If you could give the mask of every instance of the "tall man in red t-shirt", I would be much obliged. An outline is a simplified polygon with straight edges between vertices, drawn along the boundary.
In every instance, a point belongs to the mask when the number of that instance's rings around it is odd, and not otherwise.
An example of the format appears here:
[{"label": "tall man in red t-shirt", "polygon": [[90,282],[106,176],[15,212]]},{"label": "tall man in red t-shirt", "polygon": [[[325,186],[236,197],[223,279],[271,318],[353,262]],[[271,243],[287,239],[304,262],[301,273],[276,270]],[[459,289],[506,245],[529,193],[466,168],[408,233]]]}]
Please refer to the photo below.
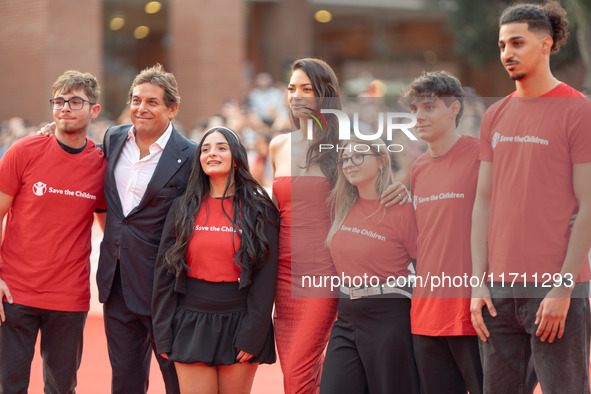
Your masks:
[{"label": "tall man in red t-shirt", "polygon": [[[417,248],[417,276],[424,278],[463,277],[472,273],[470,243],[471,216],[477,184],[479,143],[477,138],[458,134],[457,127],[463,112],[464,92],[458,78],[442,71],[425,73],[413,81],[403,93],[401,101],[417,118],[416,130],[420,139],[427,142],[428,150],[415,161],[412,167],[410,179],[418,231]],[[435,393],[466,393],[477,394],[482,392],[482,373],[476,334],[470,320],[470,288],[466,286],[454,287],[450,284],[432,290],[429,284],[418,280],[412,296],[411,319],[415,357],[421,383],[421,391],[426,394]]]},{"label": "tall man in red t-shirt", "polygon": [[[521,4],[508,8],[500,18],[499,45],[502,63],[516,84],[516,91],[487,110],[482,122],[479,178],[473,214],[472,237],[473,274],[480,277],[486,273],[489,285],[474,288],[471,306],[472,322],[481,339],[480,346],[483,365],[485,393],[532,392],[538,380],[544,393],[589,393],[589,336],[591,331],[588,281],[591,277],[587,255],[591,246],[591,170],[591,102],[580,93],[553,77],[548,58],[565,42],[568,35],[566,13],[558,2],[552,1],[542,6]],[[578,213],[571,230],[569,222],[572,213]]]},{"label": "tall man in red t-shirt", "polygon": [[37,335],[41,331],[41,354],[43,358],[45,391],[55,393],[73,393],[76,386],[76,374],[81,360],[83,331],[90,301],[90,270],[91,234],[93,212],[106,209],[103,194],[103,186],[106,162],[100,149],[86,136],[91,120],[98,116],[101,107],[97,103],[99,87],[94,75],[67,70],[52,86],[53,97],[50,102],[57,131],[53,137],[37,136],[26,137],[13,144],[0,161],[0,222],[8,213],[4,236],[0,251],[0,379],[0,393],[23,393],[27,391]]}]

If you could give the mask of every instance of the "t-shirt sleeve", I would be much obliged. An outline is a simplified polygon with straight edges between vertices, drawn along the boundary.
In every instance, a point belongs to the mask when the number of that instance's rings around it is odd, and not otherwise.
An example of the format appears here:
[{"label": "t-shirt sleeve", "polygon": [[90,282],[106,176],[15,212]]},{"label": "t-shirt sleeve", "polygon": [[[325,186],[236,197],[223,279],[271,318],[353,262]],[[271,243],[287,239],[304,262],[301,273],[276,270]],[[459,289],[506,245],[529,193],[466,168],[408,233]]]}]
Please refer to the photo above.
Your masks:
[{"label": "t-shirt sleeve", "polygon": [[414,193],[416,178],[416,167],[417,169],[416,160],[411,167],[410,174],[410,191],[411,197]]},{"label": "t-shirt sleeve", "polygon": [[567,123],[567,134],[571,159],[573,164],[591,162],[591,100],[584,98],[569,98],[566,100],[575,102],[582,101],[582,103],[575,106],[581,109],[576,112],[579,116],[566,118]]},{"label": "t-shirt sleeve", "polygon": [[492,117],[491,111],[488,111],[484,114],[480,129],[480,150],[479,161],[493,162],[493,151],[491,137],[491,124],[493,116]]},{"label": "t-shirt sleeve", "polygon": [[404,238],[404,244],[408,254],[411,258],[416,259],[417,255],[417,241],[418,233],[414,210],[411,204],[407,204],[404,206],[405,210],[405,220],[406,222],[403,228],[407,229]]},{"label": "t-shirt sleeve", "polygon": [[0,161],[0,191],[14,197],[20,189],[22,182],[22,178],[24,170],[26,167],[26,156],[21,142],[17,141],[7,150]]},{"label": "t-shirt sleeve", "polygon": [[107,206],[105,197],[104,193],[104,189],[101,189],[101,191],[98,197],[97,204],[95,210],[96,213],[102,213],[107,211]]}]

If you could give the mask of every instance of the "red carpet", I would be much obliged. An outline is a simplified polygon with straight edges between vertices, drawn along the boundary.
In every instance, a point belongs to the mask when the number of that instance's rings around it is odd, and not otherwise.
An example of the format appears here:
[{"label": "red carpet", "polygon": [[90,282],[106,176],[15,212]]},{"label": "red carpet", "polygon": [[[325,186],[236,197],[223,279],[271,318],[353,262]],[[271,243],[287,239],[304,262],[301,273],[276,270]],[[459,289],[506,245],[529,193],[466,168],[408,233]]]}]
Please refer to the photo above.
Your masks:
[{"label": "red carpet", "polygon": [[[92,314],[87,319],[82,363],[78,373],[78,382],[77,393],[84,394],[105,394],[110,393],[110,384],[111,374],[102,317]],[[282,376],[279,363],[271,365],[261,365],[257,372],[252,392],[254,394],[282,394]],[[29,394],[43,394],[42,363],[37,343],[36,355],[33,361]],[[148,394],[160,394],[165,392],[160,372],[154,357],[151,366],[151,376]],[[534,393],[538,394],[543,393],[538,387]]]},{"label": "red carpet", "polygon": [[[102,317],[93,314],[88,317],[85,330],[85,336],[82,362],[78,374],[78,380],[77,393],[84,394],[103,394],[110,393],[110,386],[111,374]],[[263,394],[282,394],[282,377],[279,364],[260,366],[257,372],[252,393]],[[33,361],[29,390],[30,394],[43,394],[42,362],[39,352],[38,342],[35,357]],[[160,394],[165,392],[162,378],[154,357],[151,365],[150,386],[147,394]]]}]

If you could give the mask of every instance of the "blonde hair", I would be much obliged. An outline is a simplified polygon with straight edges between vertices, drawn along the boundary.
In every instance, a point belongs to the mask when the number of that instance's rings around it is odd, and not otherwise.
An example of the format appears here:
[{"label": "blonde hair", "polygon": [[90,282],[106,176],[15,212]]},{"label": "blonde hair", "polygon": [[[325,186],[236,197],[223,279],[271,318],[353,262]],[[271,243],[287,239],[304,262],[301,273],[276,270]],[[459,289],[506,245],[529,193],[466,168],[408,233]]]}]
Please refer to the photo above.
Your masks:
[{"label": "blonde hair", "polygon": [[[346,179],[342,167],[338,168],[337,181],[327,200],[330,210],[333,214],[332,224],[325,241],[327,246],[329,246],[333,237],[340,228],[347,215],[356,202],[359,196],[357,187],[352,184]],[[389,185],[393,183],[394,176],[391,164],[391,158],[386,145],[383,140],[379,138],[372,140],[366,141],[354,136],[353,136],[339,147],[339,159],[342,158],[346,146],[350,144],[361,144],[369,146],[369,151],[378,155],[378,160],[382,160],[384,165],[376,182],[376,190],[379,196],[384,192]],[[376,212],[372,213],[369,217],[373,216],[380,211],[379,208]],[[381,209],[384,215],[385,209]]]}]

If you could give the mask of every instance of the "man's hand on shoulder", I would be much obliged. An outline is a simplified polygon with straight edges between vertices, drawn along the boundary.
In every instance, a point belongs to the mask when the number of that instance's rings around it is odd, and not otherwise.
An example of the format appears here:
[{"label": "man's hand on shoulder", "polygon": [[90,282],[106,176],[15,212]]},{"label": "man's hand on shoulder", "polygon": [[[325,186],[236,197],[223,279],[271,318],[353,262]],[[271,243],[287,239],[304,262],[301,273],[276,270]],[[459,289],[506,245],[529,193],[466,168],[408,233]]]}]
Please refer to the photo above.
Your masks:
[{"label": "man's hand on shoulder", "polygon": [[55,121],[44,126],[38,131],[37,131],[36,135],[43,135],[49,137],[55,135],[56,130],[56,126]]},{"label": "man's hand on shoulder", "polygon": [[412,201],[411,195],[408,190],[401,182],[396,182],[388,186],[380,198],[380,205],[387,207],[391,206],[397,203],[403,205]]}]

